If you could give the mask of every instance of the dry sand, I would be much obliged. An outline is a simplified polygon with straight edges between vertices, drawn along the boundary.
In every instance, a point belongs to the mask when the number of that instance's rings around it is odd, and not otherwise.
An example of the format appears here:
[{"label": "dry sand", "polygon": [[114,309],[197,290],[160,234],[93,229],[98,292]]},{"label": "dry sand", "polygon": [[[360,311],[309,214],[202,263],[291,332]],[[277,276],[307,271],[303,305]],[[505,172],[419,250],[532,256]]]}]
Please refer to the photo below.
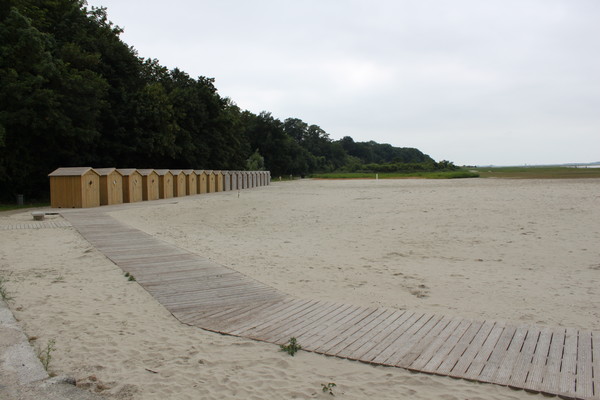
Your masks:
[{"label": "dry sand", "polygon": [[[600,330],[600,180],[473,180],[452,181],[408,180],[382,181],[295,181],[249,190],[175,199],[169,204],[146,203],[111,215],[153,235],[211,259],[299,297],[425,311],[483,319],[498,319]],[[336,382],[335,397],[347,399],[532,399],[545,397],[502,387],[407,372],[400,369],[379,367],[303,352],[291,357],[279,351],[277,346],[211,333],[180,324],[136,283],[127,281],[122,271],[86,242],[73,228],[0,230],[0,275],[10,280],[5,285],[14,298],[10,306],[34,345],[42,349],[51,338],[57,341],[50,368],[55,374],[75,376],[81,385],[116,399],[245,399],[332,398],[321,391],[321,384]],[[30,213],[0,214],[0,226],[31,220]]]}]

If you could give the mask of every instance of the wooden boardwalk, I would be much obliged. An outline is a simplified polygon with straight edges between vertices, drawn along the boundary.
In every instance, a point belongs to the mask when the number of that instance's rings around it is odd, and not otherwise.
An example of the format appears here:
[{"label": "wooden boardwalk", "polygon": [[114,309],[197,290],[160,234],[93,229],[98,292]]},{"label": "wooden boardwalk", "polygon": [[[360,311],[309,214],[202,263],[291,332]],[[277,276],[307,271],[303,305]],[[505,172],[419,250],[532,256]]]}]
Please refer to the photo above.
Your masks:
[{"label": "wooden boardwalk", "polygon": [[417,312],[365,307],[294,298],[232,270],[125,225],[96,209],[61,213],[85,238],[125,271],[134,275],[137,281],[181,322],[211,331],[283,345],[292,337],[296,337],[304,350],[375,364],[399,367],[410,370],[508,386],[567,398],[600,400],[600,332],[579,330],[570,328],[521,325],[492,321],[478,321]]}]

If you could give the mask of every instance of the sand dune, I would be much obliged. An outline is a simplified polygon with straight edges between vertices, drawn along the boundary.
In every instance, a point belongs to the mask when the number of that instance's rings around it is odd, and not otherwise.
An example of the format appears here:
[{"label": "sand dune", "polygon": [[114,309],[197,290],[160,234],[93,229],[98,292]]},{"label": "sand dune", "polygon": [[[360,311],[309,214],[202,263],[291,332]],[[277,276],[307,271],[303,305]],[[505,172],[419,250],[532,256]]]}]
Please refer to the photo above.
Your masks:
[{"label": "sand dune", "polygon": [[[599,305],[600,180],[573,181],[513,181],[504,180],[408,181],[299,181],[232,193],[223,193],[176,199],[177,204],[148,204],[112,213],[124,222],[228,266],[296,296],[396,308],[404,308],[483,319],[502,319],[600,330]],[[42,347],[51,339],[57,340],[50,369],[56,374],[76,376],[79,385],[116,399],[230,399],[332,398],[321,390],[321,384],[336,382],[335,397],[349,399],[467,399],[530,399],[543,397],[505,388],[369,365],[302,352],[292,358],[272,345],[215,334],[180,324],[136,283],[127,281],[121,270],[90,246],[73,228],[0,230],[0,275],[10,279],[6,286],[15,299],[9,304],[35,346]],[[0,226],[32,218],[27,212],[0,216]]]}]

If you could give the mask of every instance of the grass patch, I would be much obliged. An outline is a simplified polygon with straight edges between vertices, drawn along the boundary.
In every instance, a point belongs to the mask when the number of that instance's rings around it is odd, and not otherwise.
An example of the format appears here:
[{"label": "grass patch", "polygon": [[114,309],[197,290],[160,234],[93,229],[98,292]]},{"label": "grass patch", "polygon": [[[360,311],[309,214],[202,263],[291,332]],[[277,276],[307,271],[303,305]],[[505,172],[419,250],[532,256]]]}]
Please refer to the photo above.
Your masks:
[{"label": "grass patch", "polygon": [[49,369],[52,358],[52,353],[55,349],[55,341],[54,339],[50,339],[47,343],[46,347],[44,348],[39,348],[37,352],[37,355],[46,371],[49,372]]},{"label": "grass patch", "polygon": [[297,339],[293,337],[289,339],[289,343],[285,345],[280,345],[280,350],[288,353],[289,355],[294,356],[296,352],[298,352],[302,347],[297,343]]},{"label": "grass patch", "polygon": [[569,179],[592,178],[600,178],[600,168],[583,168],[561,167],[557,166],[553,167],[542,167],[532,166],[530,167],[484,167],[474,168],[482,178],[498,178],[521,179]]},{"label": "grass patch", "polygon": [[[479,174],[475,172],[464,170],[460,170],[456,171],[445,171],[423,172],[413,172],[407,173],[399,172],[379,173],[377,174],[379,179],[404,179],[409,178],[432,179],[447,179],[470,178],[479,177]],[[376,179],[376,173],[333,173],[315,174],[310,177],[320,179]]]},{"label": "grass patch", "polygon": [[0,276],[0,298],[5,301],[9,301],[13,299],[11,295],[8,292],[5,286],[5,284],[7,281],[5,278]]},{"label": "grass patch", "polygon": [[15,204],[1,203],[0,204],[0,212],[3,211],[7,211],[21,209],[33,208],[42,207],[50,207],[50,203],[31,203],[25,204],[21,206]]}]

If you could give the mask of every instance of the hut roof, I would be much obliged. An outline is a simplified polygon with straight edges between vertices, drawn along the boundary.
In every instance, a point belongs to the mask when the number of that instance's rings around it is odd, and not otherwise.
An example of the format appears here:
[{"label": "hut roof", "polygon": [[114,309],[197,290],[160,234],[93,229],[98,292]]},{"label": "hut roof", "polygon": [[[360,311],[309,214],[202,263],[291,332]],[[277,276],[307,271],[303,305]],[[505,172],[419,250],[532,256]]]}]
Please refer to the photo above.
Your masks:
[{"label": "hut roof", "polygon": [[183,173],[183,171],[179,169],[172,169],[170,170],[173,175],[178,175],[182,173]]},{"label": "hut roof", "polygon": [[159,176],[163,176],[169,173],[171,173],[172,172],[168,169],[157,169],[159,170],[154,170]]},{"label": "hut roof", "polygon": [[115,168],[94,168],[94,171],[98,173],[101,176],[106,176],[116,171],[117,172],[120,174],[122,174]]},{"label": "hut roof", "polygon": [[194,173],[196,172],[192,169],[189,169],[187,170],[183,170],[182,172],[187,175],[192,175],[190,174]]},{"label": "hut roof", "polygon": [[96,173],[98,173],[91,168],[92,167],[62,167],[64,168],[59,168],[54,171],[47,176],[81,176],[85,174],[91,170],[92,171]]},{"label": "hut roof", "polygon": [[117,171],[121,173],[123,176],[127,176],[131,175],[137,171],[137,169],[133,168],[129,168],[125,169],[117,169]]},{"label": "hut roof", "polygon": [[[147,176],[154,172],[156,170],[152,169],[139,169],[138,172],[143,176]],[[168,171],[167,169],[166,171]]]}]

